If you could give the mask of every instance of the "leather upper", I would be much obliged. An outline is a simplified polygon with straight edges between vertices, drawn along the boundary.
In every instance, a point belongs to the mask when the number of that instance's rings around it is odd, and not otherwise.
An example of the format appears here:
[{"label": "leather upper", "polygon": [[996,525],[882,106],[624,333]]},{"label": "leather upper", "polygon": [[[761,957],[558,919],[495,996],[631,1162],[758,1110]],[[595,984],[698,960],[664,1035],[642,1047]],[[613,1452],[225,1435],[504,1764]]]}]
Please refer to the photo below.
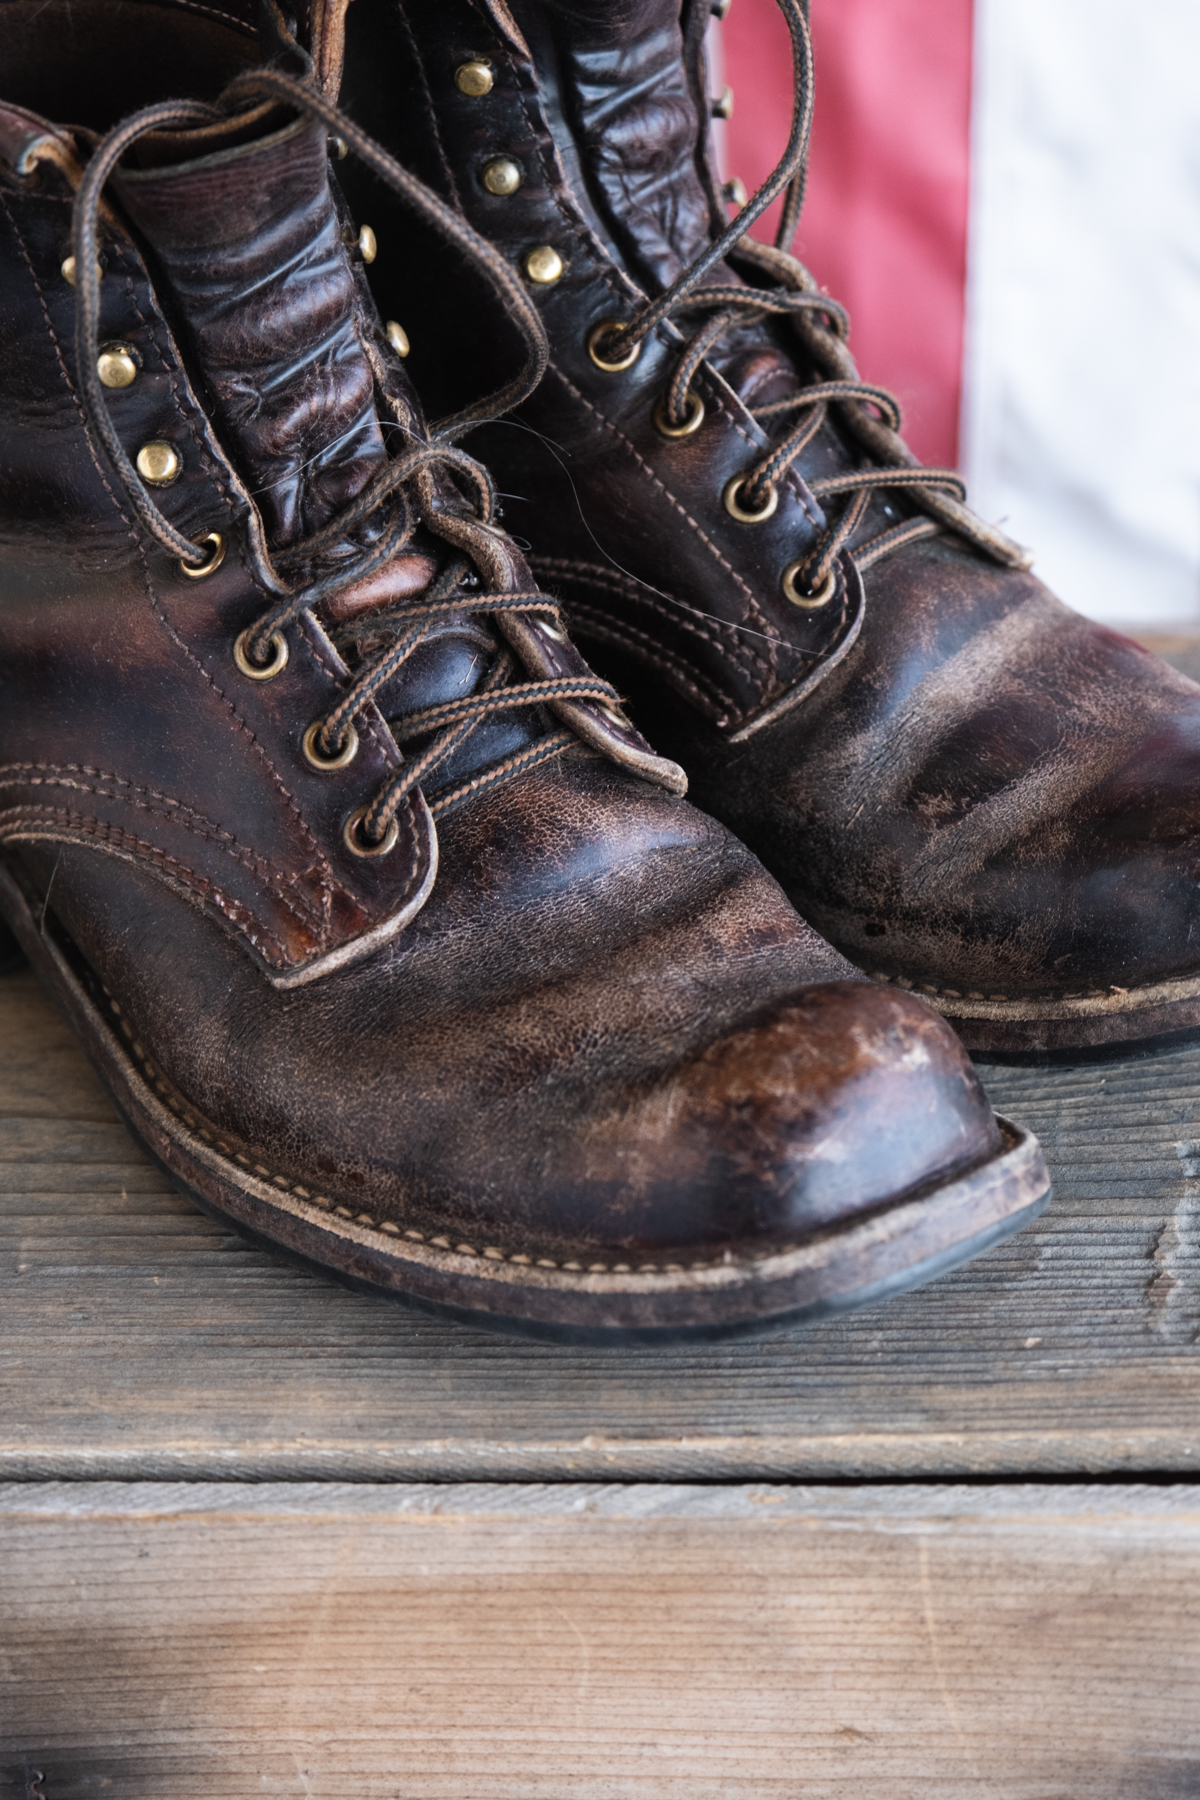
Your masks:
[{"label": "leather upper", "polygon": [[[864,968],[954,1001],[1107,994],[1200,972],[1199,689],[1121,637],[1063,608],[1030,573],[996,563],[948,531],[856,568],[845,556],[829,603],[808,611],[786,599],[781,578],[830,522],[808,485],[870,461],[833,417],[781,481],[775,514],[758,525],[736,522],[721,500],[728,481],[751,467],[780,428],[749,411],[797,393],[817,374],[800,337],[778,321],[743,325],[720,338],[692,385],[706,412],[693,435],[665,438],[653,419],[683,345],[711,314],[681,315],[650,334],[631,368],[606,373],[588,352],[589,333],[605,318],[628,322],[725,224],[706,157],[704,7],[654,0],[619,8],[523,0],[507,9],[458,0],[359,0],[349,26],[346,102],[521,268],[531,245],[553,244],[565,263],[561,279],[537,291],[552,347],[550,372],[513,427],[500,424],[475,440],[511,494],[510,523],[533,538],[535,571],[563,599],[597,663],[624,691],[648,736],[688,770],[693,797],[745,838],[811,920]],[[393,263],[378,270],[378,286],[402,305],[431,410],[451,407],[464,359],[447,351],[477,337],[487,309],[467,274],[435,318],[401,261],[426,254],[419,227],[401,221]],[[911,500],[885,490],[875,497],[850,549],[918,512]],[[483,98],[461,93],[453,72],[467,55],[491,58],[495,84]],[[481,172],[497,153],[521,165],[521,188],[506,197],[488,193]],[[766,285],[764,267],[740,264],[705,279]],[[392,50],[369,67],[359,48],[392,32]]]}]

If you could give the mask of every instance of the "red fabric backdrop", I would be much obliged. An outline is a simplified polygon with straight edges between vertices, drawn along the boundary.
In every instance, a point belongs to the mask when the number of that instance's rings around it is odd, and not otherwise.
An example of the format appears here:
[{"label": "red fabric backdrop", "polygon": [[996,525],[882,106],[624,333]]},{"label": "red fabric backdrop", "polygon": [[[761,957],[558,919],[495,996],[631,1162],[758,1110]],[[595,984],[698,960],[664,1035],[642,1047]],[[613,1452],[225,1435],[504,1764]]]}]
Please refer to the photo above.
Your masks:
[{"label": "red fabric backdrop", "polygon": [[[968,213],[972,0],[811,0],[816,62],[816,110],[808,193],[795,248],[825,288],[851,308],[851,345],[863,376],[895,391],[905,409],[904,435],[923,460],[952,467],[957,463]],[[729,125],[729,173],[740,176],[751,193],[774,165],[786,140],[791,108],[791,63],[786,29],[773,0],[735,0],[722,27],[726,78],[735,91],[735,109]],[[776,221],[770,212],[755,233],[770,239]]]}]

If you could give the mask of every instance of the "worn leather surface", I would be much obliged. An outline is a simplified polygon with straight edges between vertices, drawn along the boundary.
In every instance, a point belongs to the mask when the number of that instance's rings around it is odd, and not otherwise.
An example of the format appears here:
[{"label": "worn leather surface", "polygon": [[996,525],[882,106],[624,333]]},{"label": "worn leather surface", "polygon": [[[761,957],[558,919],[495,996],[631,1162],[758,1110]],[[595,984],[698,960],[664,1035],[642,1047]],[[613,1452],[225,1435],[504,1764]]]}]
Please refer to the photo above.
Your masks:
[{"label": "worn leather surface", "polygon": [[[531,244],[554,244],[567,268],[538,298],[553,347],[550,374],[519,416],[477,440],[508,492],[510,525],[535,540],[535,570],[564,599],[594,661],[623,689],[649,738],[688,769],[693,799],[730,825],[764,860],[802,911],[865,969],[954,1000],[1110,994],[1200,971],[1199,689],[1121,637],[1068,611],[1031,575],[999,567],[951,535],[895,552],[864,571],[861,620],[847,570],[830,605],[804,613],[784,599],[780,576],[825,522],[805,483],[866,460],[830,423],[789,474],[773,519],[753,526],[733,521],[720,501],[727,480],[752,465],[768,438],[746,410],[796,392],[813,373],[796,339],[781,325],[746,326],[722,339],[694,385],[707,414],[694,436],[665,440],[652,417],[692,320],[661,328],[628,371],[604,374],[587,355],[587,332],[603,318],[625,319],[673,279],[725,221],[705,158],[705,77],[699,51],[705,8],[654,0],[611,6],[515,0],[510,12],[479,0],[358,0],[350,25],[345,102],[519,265]],[[379,266],[380,287],[403,309],[431,411],[451,407],[470,344],[486,329],[486,304],[465,270],[435,313],[401,264],[427,254],[418,229],[398,218],[395,262]],[[482,99],[460,94],[452,73],[467,54],[492,59],[495,85]],[[487,193],[479,171],[498,152],[520,163],[523,184],[508,198]],[[886,493],[874,501],[855,543],[906,516],[911,504]]]},{"label": "worn leather surface", "polygon": [[[322,622],[309,614],[288,629],[288,667],[272,682],[249,681],[233,664],[233,639],[266,608],[264,555],[312,533],[380,466],[389,429],[420,438],[422,413],[351,264],[319,130],[283,120],[255,137],[194,145],[181,163],[150,142],[115,182],[128,224],[114,214],[103,235],[102,333],[136,352],[138,377],[109,400],[124,445],[168,439],[184,471],[155,497],[178,529],[226,535],[226,561],[206,580],[189,580],[132,515],[80,406],[72,340],[74,292],[59,270],[68,245],[71,180],[53,163],[25,179],[0,165],[0,326],[22,355],[0,359],[3,588],[0,610],[0,847],[35,913],[72,959],[131,1056],[191,1131],[220,1140],[246,1168],[391,1223],[533,1256],[752,1246],[832,1223],[995,1156],[1001,1140],[969,1064],[945,1024],[913,998],[876,991],[795,915],[778,885],[722,826],[636,772],[662,768],[616,726],[432,821],[419,793],[403,813],[398,848],[374,860],[348,854],[341,824],[402,755],[378,707],[359,717],[360,753],[344,771],[319,775],[302,761],[300,736],[352,679]],[[390,703],[408,707],[469,690],[496,643],[465,611],[413,659]],[[422,586],[446,547],[419,538],[389,572],[337,597],[340,619]],[[519,749],[555,722],[537,713],[471,741],[489,759],[507,730]],[[568,651],[530,629],[529,668],[553,669]],[[484,561],[520,574],[520,551],[495,531]],[[29,119],[0,128],[0,144],[29,142]]]}]

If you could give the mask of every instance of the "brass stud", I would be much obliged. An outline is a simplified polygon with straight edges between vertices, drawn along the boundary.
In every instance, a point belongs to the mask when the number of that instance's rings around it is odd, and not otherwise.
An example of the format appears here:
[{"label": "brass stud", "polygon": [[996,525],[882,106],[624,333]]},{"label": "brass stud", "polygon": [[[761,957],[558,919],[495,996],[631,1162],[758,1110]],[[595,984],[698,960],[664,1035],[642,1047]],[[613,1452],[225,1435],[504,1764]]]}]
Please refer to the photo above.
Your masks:
[{"label": "brass stud", "polygon": [[509,157],[501,156],[491,160],[484,166],[481,177],[484,187],[490,194],[503,197],[515,193],[522,184],[523,174],[519,164]]},{"label": "brass stud", "polygon": [[[76,271],[77,265],[74,255],[68,255],[61,264],[61,273],[64,279],[72,286],[76,286]],[[103,266],[98,256],[95,263],[97,278],[103,278]]]},{"label": "brass stud", "polygon": [[321,749],[319,740],[324,727],[324,721],[317,720],[307,728],[302,739],[303,754],[311,767],[322,774],[329,774],[348,766],[356,757],[359,746],[358,734],[352,722],[343,725],[343,739],[341,748],[328,755]]},{"label": "brass stud", "polygon": [[600,354],[600,346],[606,337],[623,331],[625,327],[621,321],[606,319],[593,326],[588,334],[586,342],[589,355],[595,366],[605,372],[620,372],[632,366],[640,354],[642,346],[641,339],[621,356],[614,359],[606,358]]},{"label": "brass stud", "polygon": [[334,136],[329,139],[329,148],[339,161],[344,160],[348,154],[349,147],[345,139],[339,136]]},{"label": "brass stud", "polygon": [[669,439],[677,439],[689,436],[699,429],[705,418],[705,406],[702,397],[693,391],[687,393],[687,406],[686,417],[681,425],[672,423],[667,412],[665,395],[660,398],[653,409],[653,421],[660,434]]},{"label": "brass stud", "polygon": [[778,490],[773,484],[768,487],[767,498],[762,507],[756,510],[749,510],[740,505],[740,495],[746,484],[747,476],[741,475],[732,478],[725,486],[722,497],[726,509],[730,516],[742,523],[754,524],[767,521],[776,511],[778,503]]},{"label": "brass stud", "polygon": [[557,643],[566,643],[568,639],[568,634],[561,624],[555,619],[547,617],[541,617],[537,622],[543,633]]},{"label": "brass stud", "polygon": [[397,321],[389,320],[385,326],[385,334],[388,343],[396,355],[402,359],[408,356],[411,348],[409,339],[403,328]]},{"label": "brass stud", "polygon": [[347,227],[344,233],[344,241],[352,251],[357,251],[363,262],[367,264],[373,263],[377,254],[377,240],[373,229],[364,223],[355,234],[353,227]]},{"label": "brass stud", "polygon": [[281,631],[274,632],[269,641],[272,656],[269,662],[262,664],[252,661],[249,655],[249,641],[254,632],[252,627],[243,631],[235,641],[233,649],[234,661],[240,672],[248,678],[257,681],[270,681],[281,673],[288,661],[289,654],[287,640]]},{"label": "brass stud", "polygon": [[734,109],[734,90],[727,84],[718,96],[712,97],[710,101],[710,109],[712,117],[719,120],[727,121],[732,117]]},{"label": "brass stud", "polygon": [[216,571],[224,560],[225,552],[225,540],[220,533],[212,531],[193,541],[198,549],[211,545],[211,553],[204,562],[197,566],[180,561],[180,567],[185,575],[193,579],[203,579]]},{"label": "brass stud", "polygon": [[347,818],[343,832],[343,839],[348,849],[356,856],[367,858],[382,856],[394,848],[399,838],[399,825],[394,815],[382,840],[377,844],[372,844],[362,838],[361,829],[369,809],[365,806],[358,809]]},{"label": "brass stud", "polygon": [[712,16],[719,21],[723,21],[729,11],[732,0],[711,0],[710,9]]},{"label": "brass stud", "polygon": [[622,711],[615,707],[606,703],[598,702],[595,709],[613,725],[622,730],[631,730],[631,725],[629,720]]},{"label": "brass stud", "polygon": [[739,177],[735,176],[725,182],[722,189],[723,196],[727,203],[740,209],[746,207],[748,195],[745,185]]},{"label": "brass stud", "polygon": [[143,445],[136,455],[136,468],[143,480],[154,486],[167,486],[176,479],[182,468],[181,458],[173,445],[165,441],[156,440]]},{"label": "brass stud", "polygon": [[461,93],[469,97],[482,97],[490,93],[494,84],[494,74],[491,64],[483,59],[471,59],[458,66],[455,72],[455,83]]},{"label": "brass stud", "polygon": [[830,567],[819,589],[811,593],[796,585],[804,571],[805,565],[802,559],[793,563],[784,571],[781,584],[785,598],[792,604],[804,610],[816,610],[825,606],[833,597],[837,587],[837,567]]},{"label": "brass stud", "polygon": [[139,371],[139,365],[132,350],[124,344],[110,344],[102,349],[97,359],[97,371],[101,384],[110,389],[122,389],[131,385],[135,380]]},{"label": "brass stud", "polygon": [[530,251],[524,259],[525,273],[530,280],[540,285],[548,285],[557,281],[563,273],[564,265],[559,253],[552,246],[539,246]]}]

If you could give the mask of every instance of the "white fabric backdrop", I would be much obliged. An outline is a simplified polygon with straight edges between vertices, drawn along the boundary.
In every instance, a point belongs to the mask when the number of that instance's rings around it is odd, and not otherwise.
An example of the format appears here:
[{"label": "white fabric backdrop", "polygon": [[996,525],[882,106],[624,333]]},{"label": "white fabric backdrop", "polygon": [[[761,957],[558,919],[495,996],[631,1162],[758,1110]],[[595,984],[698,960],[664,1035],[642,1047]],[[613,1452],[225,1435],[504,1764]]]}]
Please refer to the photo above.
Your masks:
[{"label": "white fabric backdrop", "polygon": [[1037,571],[1071,604],[1100,620],[1146,627],[1200,627],[1200,0],[976,0],[972,183],[962,449],[972,505],[1037,552]]}]

